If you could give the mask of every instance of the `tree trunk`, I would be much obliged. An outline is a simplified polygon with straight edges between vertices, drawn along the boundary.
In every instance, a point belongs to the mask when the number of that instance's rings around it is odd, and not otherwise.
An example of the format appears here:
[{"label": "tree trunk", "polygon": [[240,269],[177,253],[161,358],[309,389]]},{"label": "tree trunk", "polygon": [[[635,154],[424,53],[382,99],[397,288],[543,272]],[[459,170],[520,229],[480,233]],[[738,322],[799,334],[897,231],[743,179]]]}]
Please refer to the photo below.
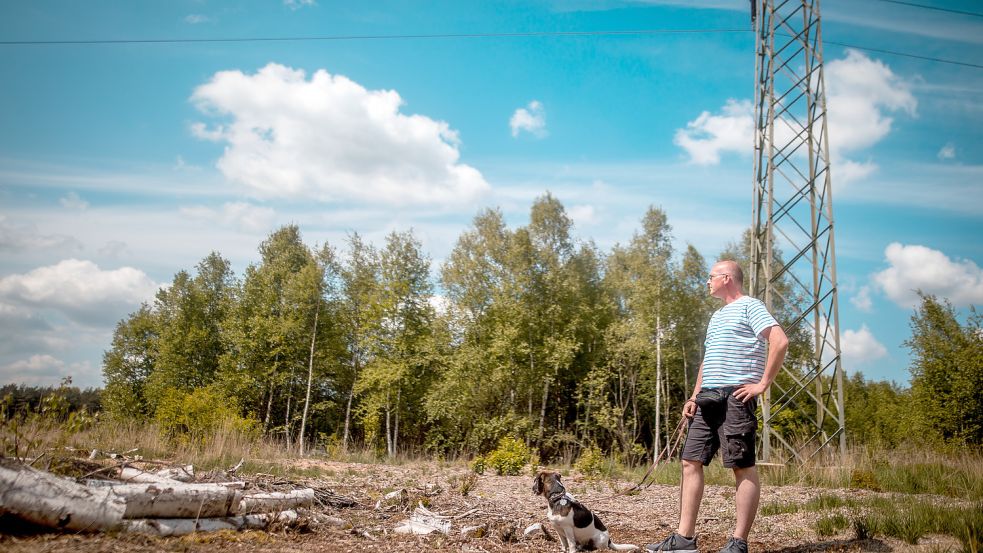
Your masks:
[{"label": "tree trunk", "polygon": [[343,451],[347,451],[350,433],[351,412],[355,388],[357,381],[359,369],[359,364],[358,353],[356,349],[355,357],[353,360],[353,379],[349,393],[346,406],[345,415],[343,435]]},{"label": "tree trunk", "polygon": [[308,508],[313,505],[315,498],[315,492],[311,487],[287,492],[275,492],[252,494],[243,496],[237,506],[238,514],[249,514],[259,512],[272,512],[298,508]]},{"label": "tree trunk", "polygon": [[320,302],[320,291],[316,305],[315,315],[310,348],[309,361],[309,368],[304,406],[299,436],[299,454],[302,458],[305,453],[305,439],[306,423],[308,415],[313,375],[313,360],[315,348]]},{"label": "tree trunk", "polygon": [[287,397],[284,422],[284,428],[286,448],[289,450],[292,446],[291,431],[291,418],[292,397],[295,367],[291,366],[290,372],[288,376],[287,387],[286,389]]},{"label": "tree trunk", "polygon": [[539,442],[542,442],[544,435],[544,427],[549,390],[551,382],[551,378],[546,378],[544,382],[539,425],[538,438]]},{"label": "tree trunk", "polygon": [[399,424],[400,420],[400,409],[401,391],[400,387],[397,391],[397,395],[395,409],[395,422],[393,434],[393,457],[398,449]]},{"label": "tree trunk", "polygon": [[242,495],[239,490],[219,484],[210,484],[206,483],[190,484],[179,483],[174,485],[157,483],[115,485],[109,488],[125,502],[124,518],[199,518],[224,517],[237,514]]},{"label": "tree trunk", "polygon": [[50,528],[78,531],[98,531],[115,529],[120,526],[126,507],[124,500],[114,493],[110,487],[90,488],[62,478],[24,466],[12,467],[0,466],[0,505],[3,511],[31,523]]},{"label": "tree trunk", "polygon": [[224,530],[244,530],[248,529],[265,530],[274,522],[289,524],[297,521],[299,517],[296,511],[284,511],[279,513],[269,514],[255,514],[221,518],[199,519],[145,519],[124,521],[123,530],[128,533],[135,533],[161,537],[174,536],[181,536],[195,533]]},{"label": "tree trunk", "polygon": [[276,353],[274,360],[274,364],[269,376],[269,394],[263,424],[263,431],[264,435],[267,433],[271,419],[272,406],[275,387],[275,381],[276,367],[278,363],[278,359],[279,353]]},{"label": "tree trunk", "polygon": [[385,426],[384,430],[386,439],[387,455],[391,458],[393,455],[392,440],[390,424],[391,418],[391,407],[389,397],[390,392],[387,390],[386,394],[385,417]]}]

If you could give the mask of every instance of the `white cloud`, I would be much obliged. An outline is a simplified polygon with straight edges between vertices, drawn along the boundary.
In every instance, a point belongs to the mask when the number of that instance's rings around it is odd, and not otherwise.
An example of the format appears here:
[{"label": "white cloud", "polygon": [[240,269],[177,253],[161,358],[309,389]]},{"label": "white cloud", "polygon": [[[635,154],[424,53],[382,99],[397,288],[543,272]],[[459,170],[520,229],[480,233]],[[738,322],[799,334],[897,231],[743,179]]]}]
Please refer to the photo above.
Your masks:
[{"label": "white cloud", "polygon": [[715,165],[719,163],[721,152],[736,152],[742,154],[751,154],[754,132],[753,110],[752,103],[748,100],[728,99],[718,115],[703,111],[696,119],[687,123],[686,129],[677,129],[673,140],[676,145],[682,147],[688,154],[692,163],[703,165]]},{"label": "white cloud", "polygon": [[834,166],[832,169],[832,177],[835,183],[839,185],[845,185],[854,182],[861,181],[873,174],[879,169],[878,165],[871,160],[864,162],[857,162],[844,158],[834,160]]},{"label": "white cloud", "polygon": [[130,267],[124,267],[114,270],[102,270],[94,262],[69,258],[51,266],[41,267],[24,274],[14,274],[0,279],[0,301],[59,311],[70,318],[83,322],[93,323],[117,320],[126,311],[153,297],[159,286],[140,270]]},{"label": "white cloud", "polygon": [[404,101],[395,90],[368,90],[346,77],[318,69],[308,81],[304,71],[270,63],[251,76],[237,70],[217,72],[210,81],[196,88],[191,99],[204,114],[231,119],[210,129],[201,123],[192,124],[191,132],[200,138],[228,143],[217,165],[228,180],[246,185],[258,196],[332,201],[348,199],[395,204],[444,204],[470,201],[490,188],[479,171],[459,162],[459,136],[447,123],[423,116],[399,113]]},{"label": "white cloud", "polygon": [[951,141],[942,147],[939,151],[937,155],[938,159],[943,160],[948,160],[955,159],[956,155],[955,145]]},{"label": "white cloud", "polygon": [[919,302],[916,290],[948,299],[956,306],[979,305],[983,304],[983,270],[970,260],[953,260],[940,251],[919,245],[904,245],[896,242],[886,246],[885,255],[889,267],[873,275],[873,280],[890,299],[900,306],[908,308],[916,306]]},{"label": "white cloud", "polygon": [[117,258],[129,251],[127,243],[119,240],[110,240],[105,243],[103,247],[98,250],[98,254],[110,258]]},{"label": "white cloud", "polygon": [[19,360],[0,367],[0,382],[13,383],[32,386],[54,386],[59,384],[67,377],[71,377],[74,385],[85,387],[98,386],[98,380],[94,381],[94,374],[98,372],[88,361],[69,363],[48,354],[35,354],[26,359]]},{"label": "white cloud", "polygon": [[859,289],[856,295],[850,298],[850,302],[859,310],[865,313],[870,313],[872,310],[872,301],[870,295],[870,286],[864,286]]},{"label": "white cloud", "polygon": [[296,10],[306,6],[317,6],[316,0],[283,0],[284,5],[292,10]]},{"label": "white cloud", "polygon": [[527,132],[539,138],[547,136],[545,112],[542,103],[536,100],[532,100],[525,108],[520,108],[516,109],[509,121],[512,136],[517,137],[523,131]]},{"label": "white cloud", "polygon": [[11,224],[6,216],[0,214],[0,251],[16,251],[49,250],[74,251],[82,249],[82,244],[76,239],[67,235],[57,234],[41,235],[34,224],[22,225]]},{"label": "white cloud", "polygon": [[888,354],[885,346],[879,342],[864,323],[858,331],[846,330],[841,334],[840,341],[843,362],[847,369],[850,369],[884,357]]},{"label": "white cloud", "polygon": [[595,208],[593,205],[572,205],[567,211],[568,216],[572,219],[577,226],[582,227],[588,225],[595,225],[599,222],[599,218]]},{"label": "white cloud", "polygon": [[270,208],[257,206],[243,202],[229,202],[224,204],[221,209],[216,210],[203,206],[184,207],[179,210],[182,215],[193,220],[204,221],[217,221],[224,225],[231,226],[247,232],[263,232],[269,230],[273,223],[276,212]]},{"label": "white cloud", "polygon": [[212,19],[207,16],[200,14],[188,14],[184,19],[186,23],[194,25],[208,22]]},{"label": "white cloud", "polygon": [[65,208],[79,210],[85,210],[89,205],[89,203],[81,198],[75,191],[67,193],[67,195],[59,199],[60,204]]},{"label": "white cloud", "polygon": [[[830,147],[835,183],[844,184],[868,177],[878,169],[872,160],[857,162],[845,158],[845,154],[869,148],[884,138],[892,130],[893,118],[886,114],[900,111],[912,116],[916,115],[917,101],[911,92],[911,85],[896,75],[884,62],[870,58],[855,50],[847,50],[846,57],[828,62],[825,67]],[[752,154],[755,127],[752,101],[729,99],[718,113],[703,112],[683,129],[677,129],[673,142],[686,152],[691,162],[700,165],[717,165],[723,153],[730,152],[746,155]],[[795,131],[777,120],[775,126],[776,142],[782,142],[794,135]]]},{"label": "white cloud", "polygon": [[890,132],[894,120],[885,113],[901,111],[911,116],[916,115],[917,99],[912,95],[910,85],[899,77],[885,64],[879,60],[869,58],[859,51],[848,49],[845,58],[830,61],[825,65],[830,146],[833,151],[840,153],[865,149],[877,143]]}]

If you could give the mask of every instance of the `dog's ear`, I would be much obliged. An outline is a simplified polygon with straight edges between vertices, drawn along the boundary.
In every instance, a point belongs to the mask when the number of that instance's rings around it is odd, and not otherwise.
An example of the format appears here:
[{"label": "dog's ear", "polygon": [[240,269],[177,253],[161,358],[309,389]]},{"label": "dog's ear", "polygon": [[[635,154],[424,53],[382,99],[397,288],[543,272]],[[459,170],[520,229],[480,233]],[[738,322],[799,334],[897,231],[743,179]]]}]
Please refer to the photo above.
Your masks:
[{"label": "dog's ear", "polygon": [[535,495],[539,495],[543,493],[543,479],[544,473],[541,472],[535,477],[533,485],[533,492]]}]

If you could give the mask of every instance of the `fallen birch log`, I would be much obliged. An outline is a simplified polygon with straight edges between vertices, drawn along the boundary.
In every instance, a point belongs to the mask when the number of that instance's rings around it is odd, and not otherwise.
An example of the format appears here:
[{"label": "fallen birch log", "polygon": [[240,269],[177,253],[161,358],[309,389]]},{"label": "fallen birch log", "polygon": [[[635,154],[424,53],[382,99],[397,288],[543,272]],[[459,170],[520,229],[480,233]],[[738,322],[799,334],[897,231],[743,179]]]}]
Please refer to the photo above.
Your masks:
[{"label": "fallen birch log", "polygon": [[284,511],[290,509],[311,507],[315,499],[315,491],[309,488],[285,492],[275,492],[252,494],[243,496],[238,506],[238,513],[243,514],[262,512]]},{"label": "fallen birch log", "polygon": [[155,474],[160,477],[167,478],[184,482],[192,482],[194,479],[194,468],[191,464],[182,466],[167,468],[159,470]]},{"label": "fallen birch log", "polygon": [[296,511],[285,511],[274,514],[258,514],[219,518],[187,519],[139,519],[123,521],[122,531],[129,533],[135,533],[161,537],[186,535],[197,532],[209,532],[223,530],[265,529],[275,522],[290,524],[295,522],[300,518]]},{"label": "fallen birch log", "polygon": [[120,469],[119,480],[130,483],[177,483],[181,481],[158,473],[152,473],[133,467],[125,466]]},{"label": "fallen birch log", "polygon": [[239,513],[239,503],[242,498],[241,491],[219,484],[182,484],[141,483],[116,485],[107,488],[125,501],[125,511],[123,518],[129,519],[142,518],[197,518],[226,517]]},{"label": "fallen birch log", "polygon": [[0,510],[32,523],[51,528],[84,531],[110,530],[119,527],[125,511],[125,504],[122,498],[112,492],[112,488],[90,488],[29,467],[10,468],[0,465]]}]

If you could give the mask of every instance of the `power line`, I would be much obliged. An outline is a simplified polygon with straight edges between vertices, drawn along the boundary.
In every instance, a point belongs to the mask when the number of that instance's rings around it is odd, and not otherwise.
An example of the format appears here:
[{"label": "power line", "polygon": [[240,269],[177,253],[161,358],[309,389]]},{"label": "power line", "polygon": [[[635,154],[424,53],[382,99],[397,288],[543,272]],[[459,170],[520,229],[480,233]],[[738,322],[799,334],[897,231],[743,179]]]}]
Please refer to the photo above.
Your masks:
[{"label": "power line", "polygon": [[855,45],[823,39],[823,43],[861,50],[886,54],[917,59],[935,62],[962,66],[980,69],[983,69],[983,65],[940,58],[900,52],[889,50]]},{"label": "power line", "polygon": [[[116,39],[0,41],[0,46],[94,45],[150,44],[221,43],[276,42],[331,41],[436,39],[562,37],[589,36],[620,36],[674,34],[738,34],[752,32],[748,29],[725,29],[650,29],[595,31],[553,31],[498,33],[457,33],[435,34],[373,35],[334,35],[312,36],[260,37],[197,38]],[[983,69],[983,65],[940,58],[857,45],[827,40],[823,43],[862,50],[947,64]]]},{"label": "power line", "polygon": [[429,39],[482,38],[521,38],[525,37],[631,35],[724,33],[747,33],[749,29],[642,29],[636,30],[586,31],[554,31],[499,33],[463,33],[388,35],[336,35],[314,36],[260,37],[199,38],[118,39],[64,40],[46,40],[0,41],[0,45],[85,45],[108,44],[163,44],[186,43],[227,43],[260,42],[324,41]]},{"label": "power line", "polygon": [[879,0],[879,1],[896,4],[944,12],[970,16],[983,18],[983,13],[971,12],[933,6],[898,0]]}]

